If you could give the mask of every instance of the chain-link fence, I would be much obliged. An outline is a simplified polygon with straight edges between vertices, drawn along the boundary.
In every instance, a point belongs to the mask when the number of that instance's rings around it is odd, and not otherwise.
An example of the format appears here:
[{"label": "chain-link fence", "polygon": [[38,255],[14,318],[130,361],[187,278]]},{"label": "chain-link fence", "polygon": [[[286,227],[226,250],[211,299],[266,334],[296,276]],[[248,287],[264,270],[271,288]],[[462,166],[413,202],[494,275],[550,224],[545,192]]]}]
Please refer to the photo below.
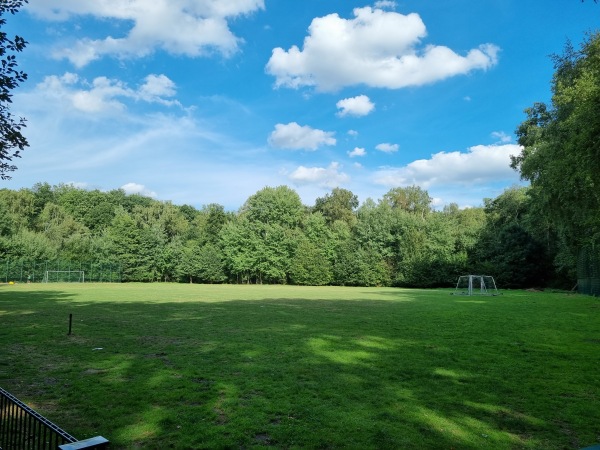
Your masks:
[{"label": "chain-link fence", "polygon": [[29,282],[33,283],[38,282],[76,282],[80,281],[91,282],[98,282],[117,283],[121,282],[122,271],[120,264],[101,262],[48,261],[6,260],[0,260],[0,282],[8,283],[13,282],[24,283]]},{"label": "chain-link fence", "polygon": [[578,292],[584,294],[589,295],[600,296],[600,253],[597,249],[591,248],[582,248],[579,253],[577,264],[578,288]]}]

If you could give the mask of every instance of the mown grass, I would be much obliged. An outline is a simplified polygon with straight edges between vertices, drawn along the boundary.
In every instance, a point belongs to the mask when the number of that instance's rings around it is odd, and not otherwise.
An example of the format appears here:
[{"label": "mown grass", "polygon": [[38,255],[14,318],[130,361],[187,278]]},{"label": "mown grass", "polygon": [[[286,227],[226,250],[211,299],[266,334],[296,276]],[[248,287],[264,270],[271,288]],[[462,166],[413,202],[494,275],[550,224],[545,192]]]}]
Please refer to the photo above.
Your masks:
[{"label": "mown grass", "polygon": [[[157,284],[96,284],[28,285],[0,286],[0,385],[79,438],[101,435],[111,440],[113,448],[356,448],[554,449],[579,448],[600,441],[600,301],[596,298],[556,293],[507,292],[501,297],[465,297],[449,295],[451,291],[364,288],[268,286],[212,286]],[[67,337],[69,313],[73,315],[73,334]]]}]

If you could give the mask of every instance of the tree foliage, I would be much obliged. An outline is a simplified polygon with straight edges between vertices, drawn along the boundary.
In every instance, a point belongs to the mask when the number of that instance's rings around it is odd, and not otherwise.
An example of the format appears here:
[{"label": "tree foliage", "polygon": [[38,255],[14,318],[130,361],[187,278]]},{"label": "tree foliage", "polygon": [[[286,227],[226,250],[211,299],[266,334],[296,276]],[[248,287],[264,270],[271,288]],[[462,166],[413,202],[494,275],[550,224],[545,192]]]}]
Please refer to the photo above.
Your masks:
[{"label": "tree foliage", "polygon": [[8,172],[16,171],[16,167],[12,162],[14,158],[20,157],[20,153],[28,146],[27,140],[21,132],[26,125],[24,118],[16,118],[10,111],[10,103],[12,103],[12,91],[27,79],[27,75],[18,69],[16,58],[16,53],[23,51],[27,43],[22,37],[18,36],[11,38],[2,29],[6,23],[6,13],[15,14],[27,0],[5,0],[0,3],[0,179],[10,179]]},{"label": "tree foliage", "polygon": [[418,186],[412,186],[402,188],[400,187],[392,189],[385,194],[383,200],[388,203],[391,207],[401,209],[411,213],[417,214],[423,218],[427,213],[431,211],[431,204],[432,200],[427,191],[424,190]]},{"label": "tree foliage", "polygon": [[344,221],[350,225],[354,224],[355,217],[354,212],[359,205],[358,197],[348,190],[340,188],[334,188],[331,193],[316,199],[314,209],[315,212],[319,212],[327,219],[328,223],[332,223],[338,220]]},{"label": "tree foliage", "polygon": [[521,154],[512,158],[512,166],[520,172],[522,178],[530,181],[539,209],[552,223],[557,230],[567,236],[572,251],[583,244],[600,242],[600,121],[600,34],[596,33],[588,36],[578,51],[571,44],[567,44],[563,54],[554,56],[555,72],[552,82],[552,102],[549,106],[539,102],[526,110],[527,118],[517,129],[517,135],[523,148]]},{"label": "tree foliage", "polygon": [[574,279],[576,256],[582,248],[596,248],[600,242],[600,34],[596,32],[587,36],[580,48],[576,49],[568,41],[562,54],[553,56],[555,72],[551,84],[553,94],[551,104],[536,103],[525,111],[527,117],[516,130],[519,142],[524,147],[520,154],[512,158],[512,167],[520,172],[522,178],[531,182],[531,207],[540,226],[534,231],[554,263],[556,271],[562,274],[565,279]]},{"label": "tree foliage", "polygon": [[[117,263],[122,267],[122,281],[177,281],[189,283],[288,283],[304,285],[390,286],[425,287],[452,286],[460,274],[479,272],[492,276],[513,287],[537,286],[557,275],[556,267],[548,267],[539,261],[555,257],[557,247],[552,232],[538,220],[532,188],[510,188],[497,198],[486,200],[484,208],[461,209],[452,204],[440,211],[431,210],[428,192],[413,187],[394,189],[377,201],[368,198],[361,205],[350,191],[338,189],[316,200],[313,206],[303,206],[296,192],[287,187],[265,188],[250,196],[238,213],[225,211],[222,205],[210,204],[197,209],[189,205],[180,206],[135,195],[127,195],[121,190],[106,192],[79,189],[69,185],[50,186],[39,182],[32,189],[0,190],[0,259],[44,260],[57,258],[81,262]],[[403,198],[410,198],[410,202],[399,202]]]}]

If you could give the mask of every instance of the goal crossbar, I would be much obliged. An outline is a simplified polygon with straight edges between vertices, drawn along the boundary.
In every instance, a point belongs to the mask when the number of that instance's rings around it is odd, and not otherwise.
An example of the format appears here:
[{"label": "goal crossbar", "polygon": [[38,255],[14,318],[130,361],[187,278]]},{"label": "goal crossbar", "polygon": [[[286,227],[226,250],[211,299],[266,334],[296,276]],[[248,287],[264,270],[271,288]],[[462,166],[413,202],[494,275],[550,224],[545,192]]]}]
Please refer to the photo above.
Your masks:
[{"label": "goal crossbar", "polygon": [[81,270],[47,270],[44,274],[43,283],[53,282],[85,282],[85,271]]}]

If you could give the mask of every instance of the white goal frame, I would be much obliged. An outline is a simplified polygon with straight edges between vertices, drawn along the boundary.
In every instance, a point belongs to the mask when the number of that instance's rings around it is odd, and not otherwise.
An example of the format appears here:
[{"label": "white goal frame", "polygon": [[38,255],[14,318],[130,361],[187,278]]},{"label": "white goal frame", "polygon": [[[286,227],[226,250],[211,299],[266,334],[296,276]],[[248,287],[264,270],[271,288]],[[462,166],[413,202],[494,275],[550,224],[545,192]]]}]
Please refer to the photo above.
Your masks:
[{"label": "white goal frame", "polygon": [[[59,280],[59,274],[68,274],[69,281],[66,282],[81,282],[81,283],[85,282],[85,271],[81,270],[46,270],[44,274],[43,283],[54,282],[65,282],[65,281]],[[79,274],[78,278],[76,281],[71,278],[71,274]],[[52,274],[57,274],[54,280],[51,279]]]},{"label": "white goal frame", "polygon": [[482,295],[495,296],[499,294],[494,278],[492,276],[482,275],[464,275],[459,277],[457,283],[454,295],[465,295],[469,296],[478,295]]}]

